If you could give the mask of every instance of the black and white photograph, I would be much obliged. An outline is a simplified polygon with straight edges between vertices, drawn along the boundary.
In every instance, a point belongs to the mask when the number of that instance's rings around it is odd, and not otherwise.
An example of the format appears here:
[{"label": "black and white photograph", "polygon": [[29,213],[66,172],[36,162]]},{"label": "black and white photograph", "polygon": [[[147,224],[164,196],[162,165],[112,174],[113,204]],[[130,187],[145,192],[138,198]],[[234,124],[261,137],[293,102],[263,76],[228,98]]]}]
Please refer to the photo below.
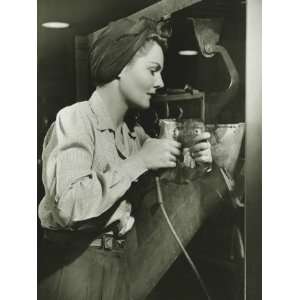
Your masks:
[{"label": "black and white photograph", "polygon": [[[253,135],[253,128],[247,126],[247,86],[249,82],[246,66],[252,60],[246,57],[247,42],[254,36],[259,39],[261,33],[247,28],[247,12],[249,1],[242,0],[82,1],[55,1],[39,0],[37,4],[37,299],[42,300],[144,300],[196,300],[230,300],[259,299],[261,275],[260,240],[261,208],[260,197],[261,171],[260,136],[255,136],[258,143],[254,152],[247,157],[247,135]],[[246,174],[256,177],[256,193],[245,196]],[[251,156],[256,167],[253,172],[247,170],[247,160]],[[261,124],[257,115],[257,127]]]},{"label": "black and white photograph", "polygon": [[34,0],[30,1],[4,1],[1,7],[0,80],[1,84],[0,153],[1,178],[0,257],[1,299],[62,300],[266,300],[300,299],[299,278],[300,259],[299,220],[299,87],[300,51],[299,34],[300,22],[298,1],[237,0]]},{"label": "black and white photograph", "polygon": [[1,86],[0,151],[1,181],[0,253],[1,299],[78,300],[266,300],[300,299],[299,280],[300,257],[299,228],[299,73],[299,6],[296,1],[240,0],[36,0],[4,3],[1,10],[0,82]]}]

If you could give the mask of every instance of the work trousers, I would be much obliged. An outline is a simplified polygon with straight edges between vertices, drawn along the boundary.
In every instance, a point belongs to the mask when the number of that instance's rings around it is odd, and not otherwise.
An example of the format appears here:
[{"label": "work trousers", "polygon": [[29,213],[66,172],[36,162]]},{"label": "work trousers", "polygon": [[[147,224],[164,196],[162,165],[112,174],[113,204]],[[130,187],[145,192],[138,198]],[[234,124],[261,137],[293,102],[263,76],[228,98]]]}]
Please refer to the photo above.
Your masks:
[{"label": "work trousers", "polygon": [[58,245],[50,241],[44,240],[39,251],[38,264],[38,300],[130,300],[130,296],[129,285],[127,277],[127,265],[123,249],[119,250],[106,250],[95,247],[73,247]]}]

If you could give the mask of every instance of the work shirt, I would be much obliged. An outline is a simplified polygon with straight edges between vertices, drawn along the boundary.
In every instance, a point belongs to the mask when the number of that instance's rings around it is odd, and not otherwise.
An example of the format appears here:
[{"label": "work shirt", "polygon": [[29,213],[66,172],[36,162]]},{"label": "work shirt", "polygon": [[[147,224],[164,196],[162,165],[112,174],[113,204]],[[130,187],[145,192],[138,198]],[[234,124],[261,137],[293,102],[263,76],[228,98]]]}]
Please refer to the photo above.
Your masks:
[{"label": "work shirt", "polygon": [[[106,104],[101,98],[98,87],[88,101],[79,102],[63,109],[57,115],[56,120],[51,126],[44,140],[42,159],[43,163],[43,172],[42,177],[45,190],[45,195],[39,206],[39,215],[42,227],[56,230],[63,229],[73,229],[76,222],[98,217],[114,205],[126,192],[134,181],[147,170],[141,159],[136,154],[148,137],[140,126],[135,126],[133,132],[129,130],[125,122],[116,130],[106,108]],[[121,219],[121,225],[126,227],[126,220],[130,219],[131,205],[123,199],[107,224]]]}]

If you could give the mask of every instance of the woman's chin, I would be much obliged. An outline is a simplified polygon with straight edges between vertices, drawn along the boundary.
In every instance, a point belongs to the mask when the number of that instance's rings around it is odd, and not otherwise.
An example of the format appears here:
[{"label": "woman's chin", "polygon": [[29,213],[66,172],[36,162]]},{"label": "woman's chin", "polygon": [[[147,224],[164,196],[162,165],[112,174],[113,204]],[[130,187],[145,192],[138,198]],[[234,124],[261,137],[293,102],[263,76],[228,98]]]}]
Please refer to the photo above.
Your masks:
[{"label": "woman's chin", "polygon": [[142,110],[146,110],[150,108],[150,99],[148,100],[146,100],[142,102],[141,101],[136,103],[133,106],[132,104],[132,108]]},{"label": "woman's chin", "polygon": [[150,102],[148,99],[148,101],[144,103],[144,105],[140,108],[143,110],[149,109],[150,107]]}]

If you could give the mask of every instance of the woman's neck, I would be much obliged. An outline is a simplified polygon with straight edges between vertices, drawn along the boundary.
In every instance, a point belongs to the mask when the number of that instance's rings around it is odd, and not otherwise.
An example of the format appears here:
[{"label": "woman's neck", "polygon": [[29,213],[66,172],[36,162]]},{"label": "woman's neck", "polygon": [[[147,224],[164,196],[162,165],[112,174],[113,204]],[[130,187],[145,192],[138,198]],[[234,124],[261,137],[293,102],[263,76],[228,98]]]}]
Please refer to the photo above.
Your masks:
[{"label": "woman's neck", "polygon": [[115,128],[116,129],[124,122],[124,118],[126,113],[128,109],[128,107],[125,101],[119,92],[119,90],[117,86],[118,82],[117,81],[113,81],[103,86],[97,88],[99,93],[100,93],[101,97],[105,104],[107,111],[109,114]]}]

